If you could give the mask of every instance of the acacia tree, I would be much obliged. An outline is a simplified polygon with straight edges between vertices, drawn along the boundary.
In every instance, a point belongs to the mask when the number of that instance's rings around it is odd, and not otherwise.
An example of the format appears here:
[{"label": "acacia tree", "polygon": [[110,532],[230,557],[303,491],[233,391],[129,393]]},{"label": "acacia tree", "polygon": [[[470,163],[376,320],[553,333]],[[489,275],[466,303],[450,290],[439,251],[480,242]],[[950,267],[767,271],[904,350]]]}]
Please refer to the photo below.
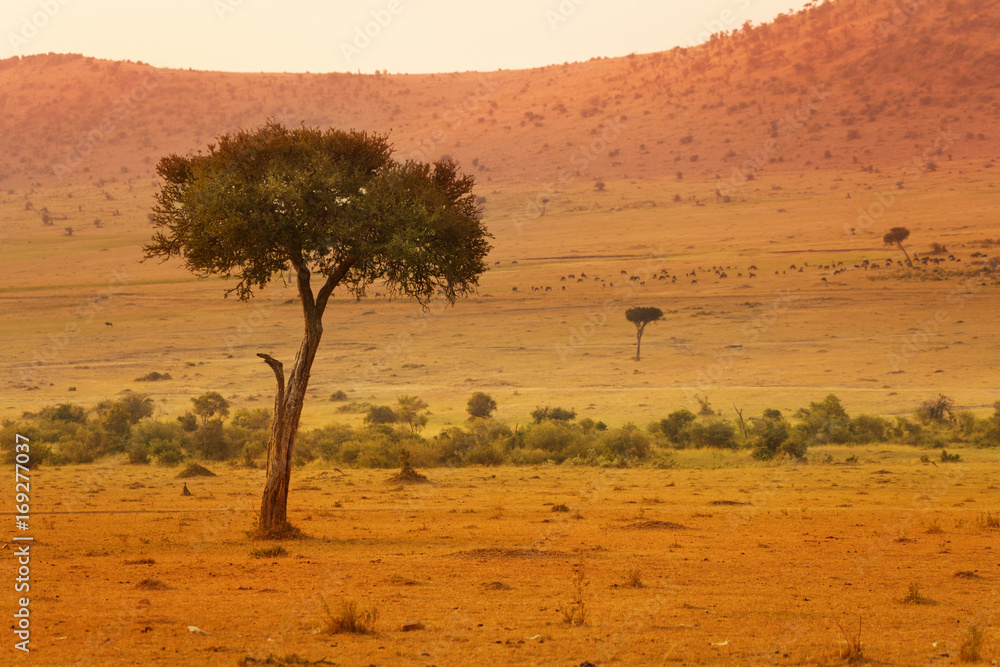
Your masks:
[{"label": "acacia tree", "polygon": [[663,311],[654,307],[632,307],[627,310],[625,314],[627,320],[635,324],[636,328],[637,345],[635,361],[640,361],[640,352],[641,338],[647,324],[659,320],[663,317]]},{"label": "acacia tree", "polygon": [[883,240],[885,245],[896,245],[904,254],[908,266],[912,267],[912,262],[905,248],[903,247],[902,242],[906,240],[910,234],[909,230],[904,227],[893,227],[884,235]]},{"label": "acacia tree", "polygon": [[267,449],[267,471],[258,527],[262,535],[287,531],[287,496],[296,435],[311,370],[323,332],[322,318],[336,288],[360,300],[374,283],[391,295],[410,297],[425,305],[438,290],[450,304],[476,289],[491,244],[472,191],[474,178],[460,174],[452,161],[428,163],[394,161],[387,137],[363,132],[312,128],[288,129],[271,119],[262,128],[223,135],[203,153],[187,156],[169,155],[161,159],[156,170],[163,180],[150,221],[158,229],[144,249],[145,258],[181,259],[187,269],[200,276],[219,275],[238,280],[229,291],[247,301],[285,269],[296,278],[305,331],[287,381],[282,362],[265,353],[257,353],[271,368],[277,381],[273,417]]}]

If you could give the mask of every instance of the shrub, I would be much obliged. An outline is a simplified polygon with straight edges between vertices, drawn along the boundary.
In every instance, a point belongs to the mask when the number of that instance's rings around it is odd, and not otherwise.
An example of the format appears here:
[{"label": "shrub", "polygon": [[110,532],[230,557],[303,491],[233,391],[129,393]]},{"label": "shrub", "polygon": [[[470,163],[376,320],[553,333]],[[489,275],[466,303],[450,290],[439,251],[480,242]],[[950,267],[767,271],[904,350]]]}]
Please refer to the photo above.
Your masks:
[{"label": "shrub", "polygon": [[799,443],[795,446],[790,445],[790,430],[787,422],[778,410],[769,409],[764,412],[761,418],[750,418],[747,432],[750,444],[754,448],[753,457],[759,460],[771,460],[781,453],[792,455],[801,458],[805,450],[804,444]]},{"label": "shrub", "polygon": [[690,440],[690,435],[687,430],[688,425],[695,421],[696,417],[693,413],[686,409],[681,409],[672,413],[657,423],[651,424],[651,430],[662,432],[670,442],[679,445],[685,444]]},{"label": "shrub", "polygon": [[300,435],[296,450],[305,449],[313,452],[318,456],[328,461],[335,462],[341,461],[341,453],[344,445],[354,437],[353,429],[347,425],[333,423]]},{"label": "shrub", "polygon": [[230,423],[234,427],[251,430],[262,430],[269,431],[271,424],[271,410],[264,408],[255,408],[251,409],[241,408],[235,412]]},{"label": "shrub", "polygon": [[43,408],[38,414],[38,417],[46,420],[82,424],[86,423],[86,410],[82,407],[68,403],[64,403],[56,406]]},{"label": "shrub", "polygon": [[325,629],[328,634],[350,633],[361,634],[373,634],[378,615],[378,610],[376,606],[364,612],[359,610],[356,601],[342,601],[339,614],[334,614],[323,599],[322,603],[325,616]]},{"label": "shrub", "polygon": [[237,448],[226,438],[222,420],[217,418],[208,421],[199,428],[194,437],[194,445],[198,454],[205,458],[215,460],[224,460],[230,458]]},{"label": "shrub", "polygon": [[398,406],[396,410],[396,418],[398,422],[408,425],[412,433],[417,432],[425,426],[428,420],[426,412],[428,404],[417,396],[400,396],[398,399]]},{"label": "shrub", "polygon": [[543,408],[538,407],[530,413],[536,425],[546,420],[559,421],[570,421],[576,417],[575,411],[563,409],[559,407],[551,408],[547,406]]},{"label": "shrub", "polygon": [[866,444],[874,442],[884,442],[891,427],[891,423],[887,420],[880,417],[862,414],[854,418],[851,422],[851,430],[853,434],[853,441],[859,444]]},{"label": "shrub", "polygon": [[390,424],[396,423],[398,420],[396,413],[388,406],[370,406],[364,420],[365,424],[371,425]]},{"label": "shrub", "polygon": [[696,447],[725,448],[736,448],[736,429],[729,421],[719,418],[701,420],[691,423],[687,429],[690,435],[690,444]]},{"label": "shrub", "polygon": [[954,404],[954,400],[941,394],[935,398],[929,399],[923,402],[917,409],[915,414],[919,421],[925,424],[934,423],[941,423],[954,421],[953,410]]},{"label": "shrub", "polygon": [[98,404],[96,411],[99,417],[101,428],[115,440],[111,444],[111,451],[121,451],[124,447],[132,426],[136,424],[141,420],[153,414],[153,401],[147,394],[129,393],[117,401],[104,401]]},{"label": "shrub", "polygon": [[467,411],[471,418],[489,418],[496,409],[497,405],[494,399],[490,396],[482,392],[476,392],[470,398],[467,405]]},{"label": "shrub", "polygon": [[189,412],[177,417],[178,422],[185,432],[194,432],[198,426],[197,419],[193,413]]},{"label": "shrub", "polygon": [[559,462],[583,453],[582,433],[578,428],[564,422],[554,421],[546,421],[534,425],[527,429],[524,435],[523,442],[525,449],[545,452],[549,458]]},{"label": "shrub", "polygon": [[610,430],[602,433],[599,440],[602,453],[610,459],[634,460],[641,460],[646,458],[650,455],[651,449],[649,437],[634,426],[630,424],[618,429]]},{"label": "shrub", "polygon": [[128,460],[130,464],[149,464],[149,453],[148,448],[145,444],[139,443],[133,443],[127,447]]},{"label": "shrub", "polygon": [[179,446],[173,442],[158,440],[150,442],[149,449],[150,453],[156,457],[156,461],[158,465],[170,467],[176,466],[184,460],[184,455]]},{"label": "shrub", "polygon": [[850,418],[835,395],[830,394],[820,403],[813,402],[806,408],[800,408],[795,415],[803,421],[795,427],[800,440],[812,444],[843,444],[851,441]]}]

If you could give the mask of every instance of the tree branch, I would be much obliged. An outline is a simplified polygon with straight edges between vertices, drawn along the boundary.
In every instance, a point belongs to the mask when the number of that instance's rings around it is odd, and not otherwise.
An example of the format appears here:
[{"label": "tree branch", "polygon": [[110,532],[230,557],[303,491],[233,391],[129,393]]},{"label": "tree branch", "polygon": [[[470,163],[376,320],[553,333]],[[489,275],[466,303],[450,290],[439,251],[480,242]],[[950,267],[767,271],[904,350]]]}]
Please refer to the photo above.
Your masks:
[{"label": "tree branch", "polygon": [[352,258],[346,260],[338,266],[337,270],[327,278],[326,282],[321,288],[318,293],[315,306],[316,312],[319,317],[323,315],[329,298],[334,290],[354,264],[355,260]]},{"label": "tree branch", "polygon": [[299,293],[303,306],[305,317],[307,322],[311,322],[315,312],[315,302],[314,297],[310,283],[310,278],[311,274],[308,267],[305,262],[301,257],[294,257],[290,259],[290,263],[296,272],[296,276]]},{"label": "tree branch", "polygon": [[285,383],[283,368],[283,364],[269,355],[262,353],[257,353],[257,356],[263,359],[271,368],[276,376],[277,384],[277,389],[275,401],[274,422],[280,421],[283,411]]}]

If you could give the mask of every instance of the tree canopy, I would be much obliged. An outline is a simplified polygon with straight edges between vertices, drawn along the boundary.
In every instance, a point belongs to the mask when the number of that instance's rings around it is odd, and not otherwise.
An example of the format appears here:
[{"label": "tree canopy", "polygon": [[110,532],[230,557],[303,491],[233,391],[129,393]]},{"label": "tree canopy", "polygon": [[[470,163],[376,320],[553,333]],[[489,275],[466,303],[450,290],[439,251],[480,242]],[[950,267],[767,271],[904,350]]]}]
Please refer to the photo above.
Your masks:
[{"label": "tree canopy", "polygon": [[238,279],[232,290],[242,301],[250,298],[283,269],[308,270],[328,278],[316,300],[324,305],[333,287],[343,285],[359,299],[374,282],[382,282],[391,295],[401,294],[426,302],[439,288],[450,301],[475,289],[490,247],[472,191],[473,177],[460,175],[454,163],[395,162],[386,136],[362,132],[306,128],[290,129],[270,120],[262,129],[222,136],[204,152],[189,156],[170,155],[159,161],[158,172],[165,182],[156,197],[152,223],[158,229],[144,249],[146,257],[179,258],[196,275],[221,275]]}]

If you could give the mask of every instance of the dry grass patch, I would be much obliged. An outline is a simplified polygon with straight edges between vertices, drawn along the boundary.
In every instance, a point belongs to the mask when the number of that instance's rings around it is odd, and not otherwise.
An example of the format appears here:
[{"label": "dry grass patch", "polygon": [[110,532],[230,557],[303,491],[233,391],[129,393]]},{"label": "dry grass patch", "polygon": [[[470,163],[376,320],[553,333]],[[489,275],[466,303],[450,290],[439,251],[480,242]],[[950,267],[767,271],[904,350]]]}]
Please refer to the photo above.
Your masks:
[{"label": "dry grass patch", "polygon": [[967,663],[972,662],[979,662],[982,660],[981,651],[982,637],[983,633],[980,628],[974,626],[970,628],[968,633],[960,647],[959,655],[961,662]]},{"label": "dry grass patch", "polygon": [[622,527],[623,529],[632,530],[686,530],[688,527],[678,523],[668,521],[643,519],[634,521]]},{"label": "dry grass patch", "polygon": [[251,556],[258,559],[265,558],[273,558],[287,555],[288,553],[284,546],[278,546],[253,549],[250,553]]},{"label": "dry grass patch", "polygon": [[864,661],[863,648],[863,644],[861,640],[862,624],[862,620],[859,616],[859,619],[857,631],[847,630],[838,620],[837,625],[841,632],[843,637],[840,657],[850,663],[856,663]]},{"label": "dry grass patch", "polygon": [[135,587],[136,589],[145,590],[169,590],[170,587],[158,579],[146,578],[137,583]]},{"label": "dry grass patch", "polygon": [[356,602],[346,600],[341,602],[339,613],[334,614],[322,597],[324,630],[329,634],[351,633],[356,634],[373,634],[375,630],[375,624],[378,618],[378,608],[374,607],[364,611],[360,610]]},{"label": "dry grass patch", "polygon": [[910,583],[907,594],[902,601],[904,604],[925,605],[934,605],[936,602],[922,595],[920,591],[919,584],[915,583]]}]

